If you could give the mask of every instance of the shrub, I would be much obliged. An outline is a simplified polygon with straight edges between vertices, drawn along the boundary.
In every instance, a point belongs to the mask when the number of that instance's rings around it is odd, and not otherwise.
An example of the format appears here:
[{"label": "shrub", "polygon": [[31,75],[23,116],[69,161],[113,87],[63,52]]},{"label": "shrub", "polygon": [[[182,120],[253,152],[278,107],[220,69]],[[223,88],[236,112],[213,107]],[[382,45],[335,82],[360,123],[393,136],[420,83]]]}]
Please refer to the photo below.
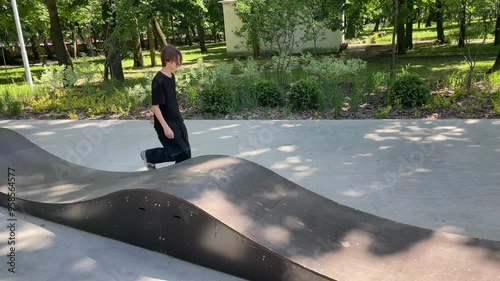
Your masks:
[{"label": "shrub", "polygon": [[149,98],[147,101],[146,98],[151,95],[150,94],[150,85],[144,86],[140,84],[137,84],[133,87],[127,87],[125,88],[126,100],[131,105],[131,109],[135,109],[139,106],[145,105],[149,105]]},{"label": "shrub", "polygon": [[4,94],[3,99],[4,106],[6,107],[7,114],[8,114],[13,117],[19,115],[21,111],[22,107],[22,105],[21,101],[19,101],[17,97],[16,97],[8,91],[7,90]]},{"label": "shrub", "polygon": [[375,116],[376,119],[386,119],[392,109],[391,105],[387,106],[378,110]]},{"label": "shrub", "polygon": [[0,117],[4,112],[5,104],[4,100],[4,96],[2,95],[5,95],[0,92]]},{"label": "shrub", "polygon": [[95,87],[93,94],[84,94],[76,88],[69,88],[64,90],[58,89],[52,94],[41,94],[36,98],[30,101],[29,105],[30,105],[35,113],[40,113],[48,111],[52,114],[56,114],[59,112],[72,112],[76,114],[78,112],[86,112],[90,116],[112,113],[127,114],[134,106],[133,102],[130,98],[125,90],[120,90],[114,89],[112,94],[108,94],[107,90],[100,87]]},{"label": "shrub", "polygon": [[253,84],[250,90],[251,91],[251,95],[256,97],[259,104],[263,106],[267,106],[274,107],[278,106],[283,105],[284,99],[284,94],[283,89],[278,83],[274,81],[264,80],[260,80]]},{"label": "shrub", "polygon": [[492,94],[491,98],[493,105],[493,114],[496,116],[500,116],[500,92],[496,92]]},{"label": "shrub", "polygon": [[289,98],[293,109],[303,110],[306,109],[317,109],[319,106],[320,88],[317,81],[309,78],[305,78],[297,81],[292,84],[290,89]]},{"label": "shrub", "polygon": [[316,77],[321,81],[340,80],[346,79],[361,74],[366,68],[366,61],[359,59],[347,59],[343,56],[339,58],[326,58],[318,59],[309,54],[306,54],[301,57],[302,64],[301,66],[305,73],[311,76]]},{"label": "shrub", "polygon": [[231,111],[234,105],[235,99],[230,87],[226,84],[221,83],[219,84],[213,84],[209,85],[202,90],[200,94],[201,102],[201,109],[207,113],[218,114],[225,114]]},{"label": "shrub", "polygon": [[421,79],[418,75],[410,73],[404,73],[396,76],[389,87],[388,98],[390,104],[395,105],[397,100],[403,107],[409,107],[420,106],[426,104],[431,98],[431,94],[429,86]]}]

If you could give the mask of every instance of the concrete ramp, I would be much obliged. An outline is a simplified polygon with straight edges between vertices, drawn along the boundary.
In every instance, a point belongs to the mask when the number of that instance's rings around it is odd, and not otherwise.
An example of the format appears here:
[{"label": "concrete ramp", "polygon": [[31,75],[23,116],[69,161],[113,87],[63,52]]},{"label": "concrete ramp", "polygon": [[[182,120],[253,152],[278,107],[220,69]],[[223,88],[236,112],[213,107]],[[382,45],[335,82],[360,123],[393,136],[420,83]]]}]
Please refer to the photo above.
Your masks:
[{"label": "concrete ramp", "polygon": [[462,280],[500,280],[500,242],[434,231],[399,223],[371,215],[336,203],[307,190],[267,169],[252,162],[237,158],[224,156],[203,156],[157,170],[144,172],[110,172],[91,169],[73,164],[48,153],[14,131],[0,128],[0,171],[5,174],[0,183],[0,207],[14,207],[13,212],[23,212],[48,220],[162,253],[249,280],[269,281],[284,280]]}]

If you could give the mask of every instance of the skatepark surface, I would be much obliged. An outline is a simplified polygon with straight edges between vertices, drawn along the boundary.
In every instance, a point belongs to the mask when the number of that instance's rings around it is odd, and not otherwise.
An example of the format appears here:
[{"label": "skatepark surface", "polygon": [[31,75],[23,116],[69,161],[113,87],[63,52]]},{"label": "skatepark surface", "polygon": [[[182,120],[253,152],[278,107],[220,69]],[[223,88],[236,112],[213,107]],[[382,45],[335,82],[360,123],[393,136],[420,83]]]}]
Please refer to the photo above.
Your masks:
[{"label": "skatepark surface", "polygon": [[[261,165],[313,192],[339,203],[367,213],[398,222],[423,228],[496,241],[500,241],[500,120],[440,120],[434,121],[412,120],[318,121],[244,121],[236,120],[214,121],[187,121],[187,125],[194,157],[210,154],[218,154],[240,157]],[[22,218],[17,233],[25,241],[16,253],[19,257],[17,274],[8,274],[4,265],[0,266],[0,280],[226,280],[239,280],[234,277],[150,251],[18,213]],[[160,145],[148,121],[76,121],[64,120],[50,121],[2,120],[0,126],[14,130],[49,152],[68,161],[97,170],[128,172],[145,170],[138,151]],[[5,257],[8,249],[4,241],[0,241],[0,254]],[[448,273],[440,280],[461,280],[458,276]],[[489,258],[497,263],[500,259],[498,251],[492,251]],[[7,222],[7,212],[1,208],[0,221]],[[9,235],[6,231],[0,231],[1,236]],[[490,276],[500,281],[500,271],[498,276]]]}]

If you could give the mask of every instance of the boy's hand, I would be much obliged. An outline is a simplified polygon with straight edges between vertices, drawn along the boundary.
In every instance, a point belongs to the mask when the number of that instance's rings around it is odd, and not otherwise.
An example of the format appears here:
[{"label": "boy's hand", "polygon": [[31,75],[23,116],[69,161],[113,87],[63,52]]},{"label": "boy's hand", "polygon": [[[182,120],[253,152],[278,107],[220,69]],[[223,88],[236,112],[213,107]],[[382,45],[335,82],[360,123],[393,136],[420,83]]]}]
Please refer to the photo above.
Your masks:
[{"label": "boy's hand", "polygon": [[169,139],[173,139],[174,138],[174,134],[170,127],[166,127],[168,128],[164,128],[164,132],[165,136]]}]

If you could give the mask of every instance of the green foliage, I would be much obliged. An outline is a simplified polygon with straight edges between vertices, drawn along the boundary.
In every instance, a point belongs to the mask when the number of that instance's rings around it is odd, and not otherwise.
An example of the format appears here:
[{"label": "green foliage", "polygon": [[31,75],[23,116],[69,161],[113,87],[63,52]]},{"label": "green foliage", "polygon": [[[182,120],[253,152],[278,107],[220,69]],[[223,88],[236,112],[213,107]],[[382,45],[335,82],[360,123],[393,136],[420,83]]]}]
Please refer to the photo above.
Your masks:
[{"label": "green foliage", "polygon": [[388,115],[392,109],[392,107],[390,105],[383,108],[382,108],[378,111],[377,112],[375,116],[376,119],[384,119],[388,117]]},{"label": "green foliage", "polygon": [[5,107],[4,96],[6,94],[2,95],[0,93],[0,116],[2,116],[4,112]]},{"label": "green foliage", "polygon": [[61,89],[67,86],[72,86],[77,82],[78,78],[77,74],[70,68],[64,65],[55,65],[46,67],[40,78],[34,78],[34,82],[42,85],[40,86],[50,92],[54,92],[57,89]]},{"label": "green foliage", "polygon": [[[334,108],[334,116],[338,119],[346,101],[346,96],[353,107],[358,107],[362,100],[364,95],[372,83],[368,83],[365,85],[357,84],[366,80],[359,76],[366,68],[366,62],[359,59],[347,59],[343,56],[339,58],[326,58],[318,59],[309,54],[305,54],[301,56],[302,67],[308,76],[317,79],[321,90],[319,106],[321,110],[331,106]],[[356,85],[350,92],[346,87],[352,83]],[[344,86],[343,90],[339,84]]]},{"label": "green foliage", "polygon": [[256,93],[252,89],[256,81],[258,81],[262,75],[263,69],[254,59],[250,58],[243,62],[237,59],[233,62],[236,67],[237,73],[235,78],[238,80],[238,84],[235,88],[236,101],[238,105],[238,108],[248,109],[252,109],[256,108],[259,104]]},{"label": "green foliage", "polygon": [[262,69],[254,59],[250,58],[248,59],[247,59],[245,63],[244,63],[237,59],[233,62],[238,70],[239,70],[240,74],[238,76],[247,82],[255,81],[260,77],[262,70]]},{"label": "green foliage", "polygon": [[348,98],[350,107],[353,112],[354,112],[358,111],[361,104],[363,103],[365,95],[369,92],[372,86],[370,83],[371,81],[369,78],[368,81],[357,80],[354,82],[352,90],[350,95]]},{"label": "green foliage", "polygon": [[227,84],[221,83],[217,83],[215,84],[211,84],[203,89],[200,94],[201,102],[201,109],[207,113],[216,114],[225,114],[230,112],[234,109],[235,99],[234,95],[230,88]]},{"label": "green foliage", "polygon": [[81,112],[88,116],[92,117],[96,115],[109,114],[119,114],[123,115],[127,114],[136,107],[139,100],[134,99],[132,92],[135,90],[141,93],[144,91],[137,87],[129,88],[131,92],[115,89],[109,95],[108,90],[96,86],[94,93],[90,94],[83,94],[78,88],[58,89],[53,93],[39,93],[38,96],[30,101],[29,105],[35,113],[45,113],[49,112],[53,114],[60,112],[70,114],[75,117],[76,112]]},{"label": "green foliage", "polygon": [[292,105],[292,109],[298,110],[319,109],[319,100],[321,93],[320,87],[317,81],[310,78],[306,78],[297,81],[291,84],[289,95],[289,101]]},{"label": "green foliage", "polygon": [[441,93],[439,93],[432,96],[432,103],[434,106],[434,108],[451,108],[451,103],[452,99],[449,97],[448,97]]},{"label": "green foliage", "polygon": [[497,91],[491,95],[491,99],[493,104],[493,114],[496,116],[500,116],[500,91]]},{"label": "green foliage", "polygon": [[[22,102],[13,94],[9,91],[8,90],[3,93],[3,96],[0,96],[0,115],[1,113],[6,112],[8,116],[13,117],[14,117],[18,116],[21,112],[22,106]],[[5,111],[4,110],[5,107]]]},{"label": "green foliage", "polygon": [[255,82],[251,89],[251,94],[255,96],[259,104],[263,106],[267,106],[274,107],[283,105],[284,101],[284,93],[283,89],[279,84],[274,81],[264,80],[260,80]]},{"label": "green foliage", "polygon": [[213,114],[225,114],[231,112],[235,106],[235,96],[232,90],[233,83],[232,74],[233,65],[223,62],[215,65],[213,68],[208,70],[205,77],[202,82],[201,91],[199,95],[201,100],[201,107],[203,111]]},{"label": "green foliage", "polygon": [[374,88],[371,90],[374,90],[382,86],[390,84],[389,83],[390,79],[390,75],[384,72],[376,71],[378,72],[372,73],[370,78],[371,80],[371,86]]},{"label": "green foliage", "polygon": [[197,65],[186,72],[182,71],[176,74],[176,84],[177,94],[181,104],[189,105],[194,109],[197,105],[199,96],[197,95],[202,88],[208,84],[208,80],[209,70],[203,62],[203,58],[199,58],[197,61]]},{"label": "green foliage", "polygon": [[287,85],[291,75],[292,70],[297,64],[297,59],[290,55],[280,54],[271,58],[271,68],[275,75],[277,82],[281,85]]},{"label": "green foliage", "polygon": [[448,76],[448,82],[447,80],[448,87],[452,89],[464,87],[465,86],[465,82],[467,78],[467,73],[458,71],[455,71],[455,72]]},{"label": "green foliage", "polygon": [[345,57],[337,58],[328,58],[318,59],[309,54],[304,54],[306,55],[302,55],[301,60],[303,63],[302,67],[305,72],[311,76],[320,78],[322,80],[338,80],[345,79],[352,76],[360,74],[360,72],[366,69],[366,61],[359,59],[346,59]]},{"label": "green foliage", "polygon": [[334,117],[337,118],[339,117],[343,107],[344,107],[345,99],[344,95],[343,95],[339,86],[334,86],[332,89],[332,95],[331,97],[334,110]]},{"label": "green foliage", "polygon": [[429,101],[431,97],[430,90],[429,86],[416,74],[410,73],[404,73],[396,76],[389,87],[388,96],[389,103],[394,106],[399,99],[400,105],[406,108],[409,107],[420,106],[425,104]]},{"label": "green foliage", "polygon": [[131,87],[126,87],[125,90],[126,98],[131,107],[130,107],[132,110],[137,108],[137,106],[148,105],[150,104],[148,99],[147,99],[150,95],[151,91],[149,83],[148,86],[144,87],[144,86],[140,84],[136,84],[135,86]]}]

